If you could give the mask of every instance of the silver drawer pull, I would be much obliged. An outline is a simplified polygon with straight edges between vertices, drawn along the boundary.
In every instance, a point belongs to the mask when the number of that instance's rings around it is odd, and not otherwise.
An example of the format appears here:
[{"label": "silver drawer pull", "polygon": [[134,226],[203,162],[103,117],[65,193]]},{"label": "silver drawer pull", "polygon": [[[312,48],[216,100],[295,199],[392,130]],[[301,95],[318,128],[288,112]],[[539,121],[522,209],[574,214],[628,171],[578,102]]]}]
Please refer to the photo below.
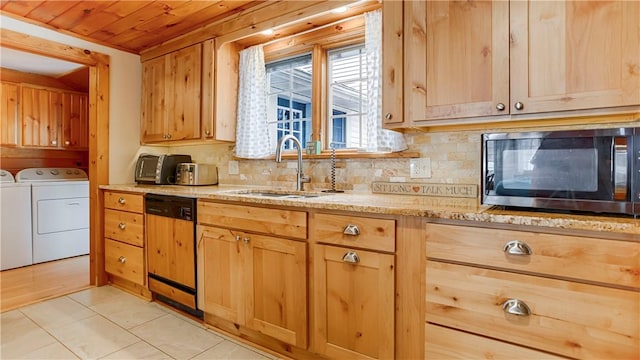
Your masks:
[{"label": "silver drawer pull", "polygon": [[124,230],[126,228],[126,224],[121,222],[121,223],[118,224],[118,226],[120,230]]},{"label": "silver drawer pull", "polygon": [[122,256],[121,255],[118,259],[119,262],[124,264],[126,261],[126,257]]},{"label": "silver drawer pull", "polygon": [[121,204],[125,204],[126,200],[122,197],[121,197],[118,199],[118,203]]},{"label": "silver drawer pull", "polygon": [[343,234],[352,236],[356,236],[360,234],[360,231],[358,226],[353,224],[348,224],[344,229]]},{"label": "silver drawer pull", "polygon": [[526,243],[519,240],[513,240],[506,243],[503,247],[503,251],[508,254],[511,255],[523,256],[527,256],[532,254],[532,250]]},{"label": "silver drawer pull", "polygon": [[348,263],[352,263],[354,264],[359,263],[360,260],[358,255],[354,252],[352,251],[348,251],[350,252],[345,253],[342,259],[344,262]]},{"label": "silver drawer pull", "polygon": [[520,300],[516,299],[509,299],[502,304],[502,308],[505,313],[518,316],[527,316],[531,315],[531,311],[527,304]]}]

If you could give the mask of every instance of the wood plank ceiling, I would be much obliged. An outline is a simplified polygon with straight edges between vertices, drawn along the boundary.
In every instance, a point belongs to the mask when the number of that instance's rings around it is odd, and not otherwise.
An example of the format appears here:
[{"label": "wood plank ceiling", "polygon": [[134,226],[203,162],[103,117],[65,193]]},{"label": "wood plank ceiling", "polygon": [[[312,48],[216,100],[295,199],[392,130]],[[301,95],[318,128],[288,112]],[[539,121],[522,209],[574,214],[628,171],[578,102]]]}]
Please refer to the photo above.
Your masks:
[{"label": "wood plank ceiling", "polygon": [[[2,0],[0,13],[18,19],[114,48],[137,54],[158,46],[168,41],[199,29],[203,29],[206,25],[251,15],[251,11],[276,4],[282,1],[244,1],[240,0],[218,1],[168,1],[152,0],[142,1],[130,0],[108,1],[65,1],[48,0],[42,1],[20,0]],[[280,31],[276,36],[285,36],[290,33],[328,24],[336,20],[341,16],[329,13],[313,19]],[[349,12],[361,12],[379,7],[378,1],[365,1]],[[256,42],[245,38],[245,46]],[[307,5],[322,2],[305,0]],[[340,2],[336,1],[336,8]]]},{"label": "wood plank ceiling", "polygon": [[142,51],[189,32],[200,26],[243,11],[260,4],[265,1],[159,1],[155,0],[141,1],[48,1],[2,0],[1,10],[3,14],[22,20],[47,27],[88,40],[122,50],[138,54]]}]

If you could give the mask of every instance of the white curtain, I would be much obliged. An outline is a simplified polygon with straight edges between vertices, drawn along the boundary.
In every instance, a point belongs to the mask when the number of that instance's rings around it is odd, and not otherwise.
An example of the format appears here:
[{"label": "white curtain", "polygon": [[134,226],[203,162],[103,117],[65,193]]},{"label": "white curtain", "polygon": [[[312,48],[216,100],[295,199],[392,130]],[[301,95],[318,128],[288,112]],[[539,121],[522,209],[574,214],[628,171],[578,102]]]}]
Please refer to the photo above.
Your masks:
[{"label": "white curtain", "polygon": [[271,155],[274,150],[270,145],[267,121],[267,83],[263,49],[262,45],[255,45],[240,52],[239,79],[235,156],[242,158],[261,158]]},{"label": "white curtain", "polygon": [[408,149],[403,134],[382,128],[382,79],[381,75],[382,61],[382,10],[365,13],[365,43],[367,66],[367,142],[366,151],[371,152],[394,152]]}]

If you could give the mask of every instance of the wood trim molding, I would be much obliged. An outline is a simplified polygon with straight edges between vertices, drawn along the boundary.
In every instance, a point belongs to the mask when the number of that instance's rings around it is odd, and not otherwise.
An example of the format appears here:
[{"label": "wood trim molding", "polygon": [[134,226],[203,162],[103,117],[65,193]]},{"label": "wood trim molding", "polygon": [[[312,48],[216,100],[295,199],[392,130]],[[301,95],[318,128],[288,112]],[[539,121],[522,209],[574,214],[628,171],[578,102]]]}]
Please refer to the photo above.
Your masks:
[{"label": "wood trim molding", "polygon": [[18,50],[78,63],[89,66],[89,178],[90,215],[90,285],[102,285],[107,283],[107,277],[104,268],[104,244],[102,238],[103,221],[101,213],[102,202],[99,196],[99,185],[109,184],[109,69],[110,59],[108,55],[25,34],[5,29],[0,29],[0,41],[3,46]]}]

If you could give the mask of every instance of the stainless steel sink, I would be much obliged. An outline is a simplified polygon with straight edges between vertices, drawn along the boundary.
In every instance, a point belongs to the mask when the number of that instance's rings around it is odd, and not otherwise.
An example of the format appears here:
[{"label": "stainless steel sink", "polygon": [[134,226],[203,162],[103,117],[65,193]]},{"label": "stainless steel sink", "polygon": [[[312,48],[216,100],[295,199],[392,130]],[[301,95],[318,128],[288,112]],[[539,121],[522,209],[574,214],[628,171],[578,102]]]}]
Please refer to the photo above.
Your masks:
[{"label": "stainless steel sink", "polygon": [[298,199],[313,198],[327,195],[328,194],[310,193],[305,193],[296,191],[294,192],[283,191],[261,190],[242,190],[234,193],[238,194],[249,195],[259,197],[279,198],[284,199]]}]

